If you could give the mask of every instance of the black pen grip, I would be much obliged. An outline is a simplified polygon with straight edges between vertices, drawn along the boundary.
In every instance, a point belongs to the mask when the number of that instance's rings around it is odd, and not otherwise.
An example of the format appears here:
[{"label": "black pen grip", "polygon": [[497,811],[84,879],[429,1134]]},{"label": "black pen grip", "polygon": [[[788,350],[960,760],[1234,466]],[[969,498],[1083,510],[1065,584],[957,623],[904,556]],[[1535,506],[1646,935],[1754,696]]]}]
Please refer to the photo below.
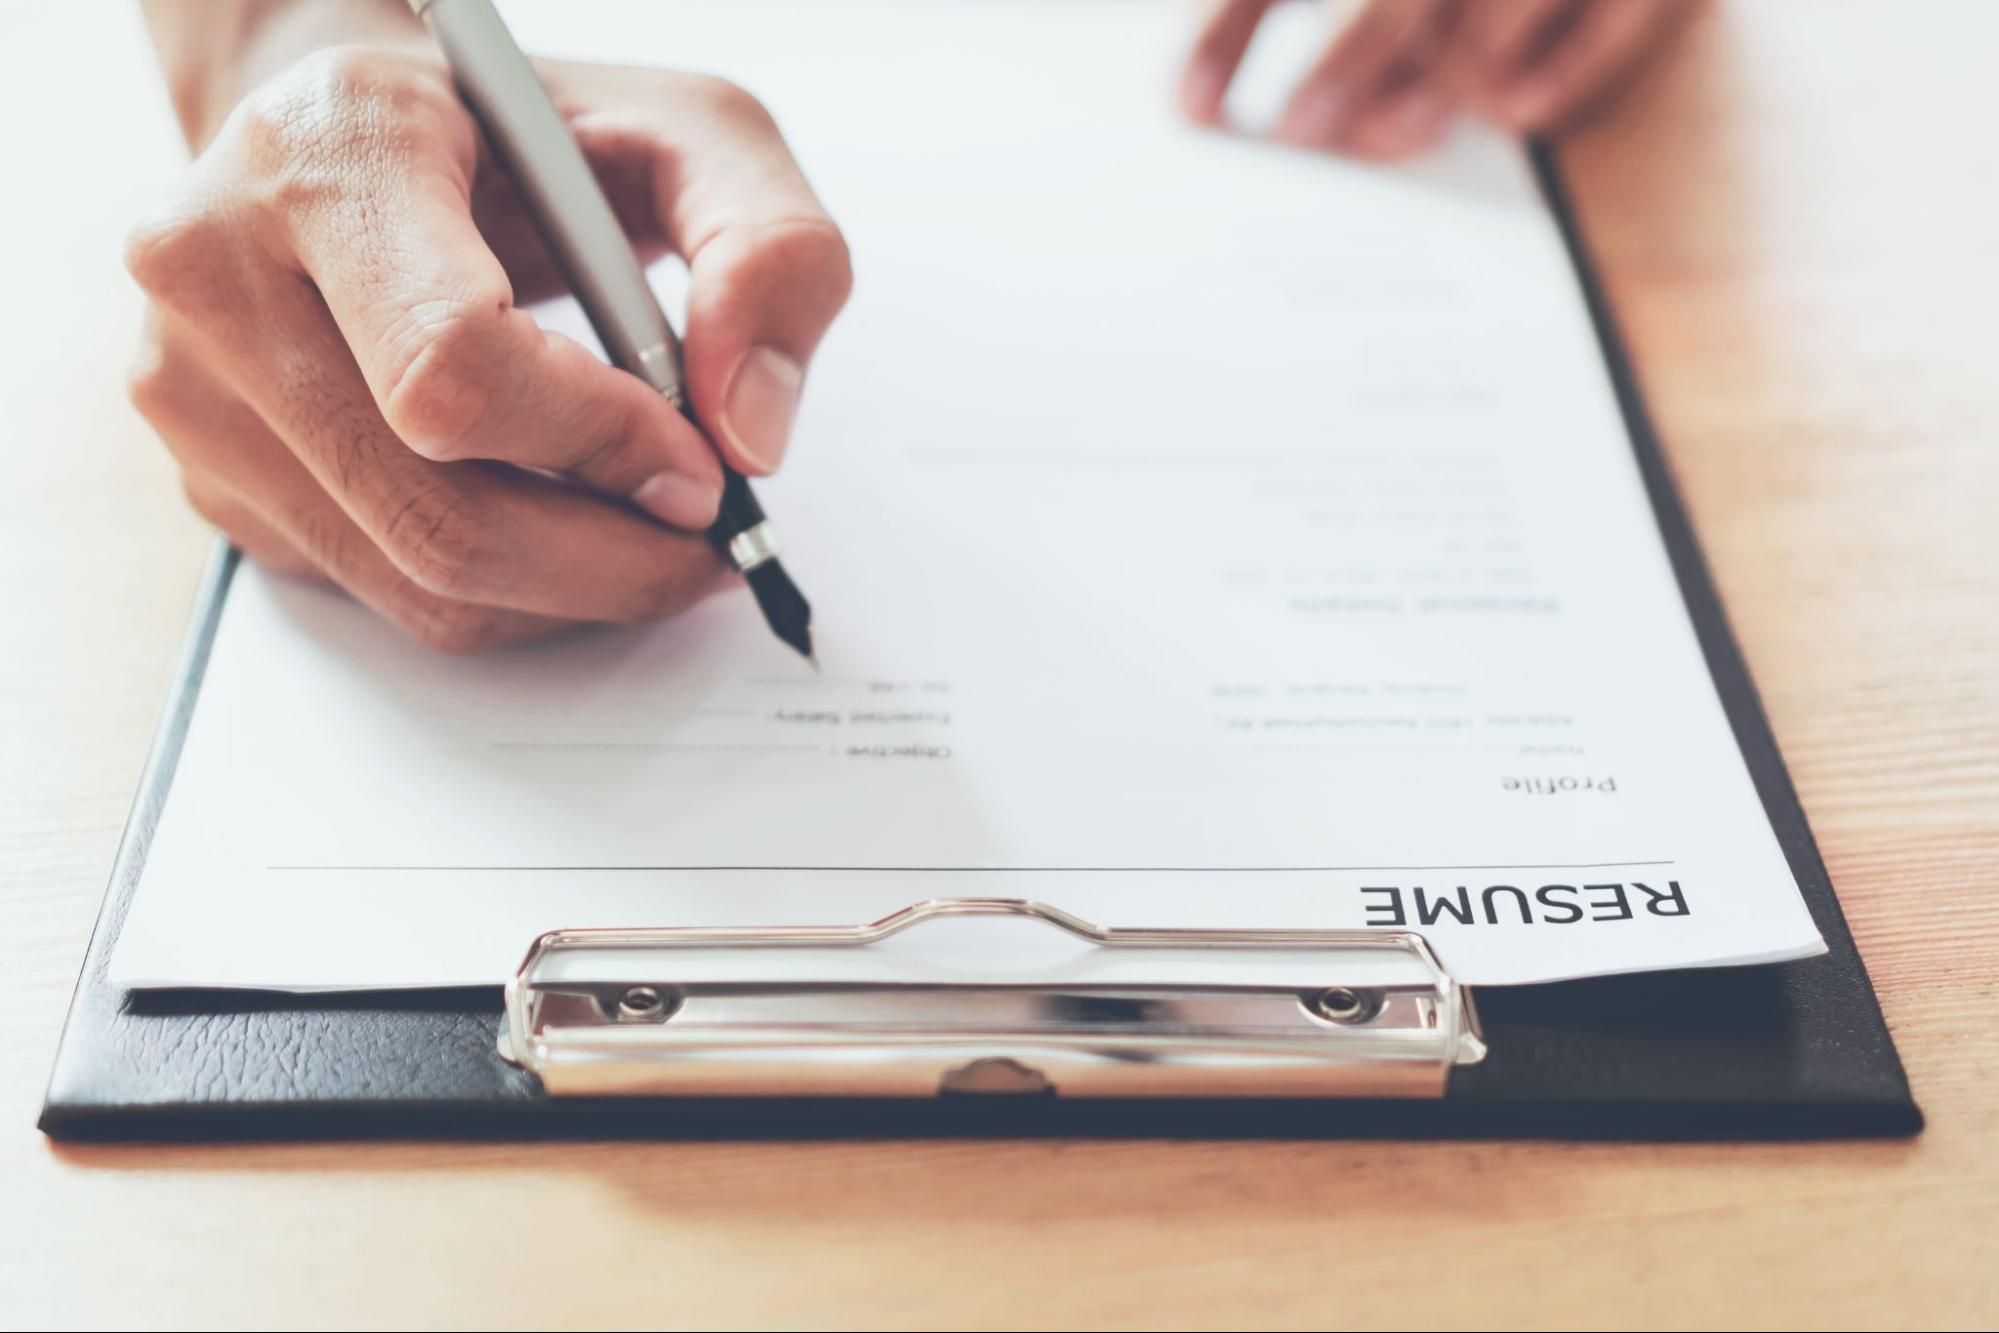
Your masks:
[{"label": "black pen grip", "polygon": [[765,515],[746,478],[741,474],[725,465],[722,498],[715,523],[707,531],[708,540],[719,551],[727,556],[730,544],[735,537],[754,528],[765,520]]}]

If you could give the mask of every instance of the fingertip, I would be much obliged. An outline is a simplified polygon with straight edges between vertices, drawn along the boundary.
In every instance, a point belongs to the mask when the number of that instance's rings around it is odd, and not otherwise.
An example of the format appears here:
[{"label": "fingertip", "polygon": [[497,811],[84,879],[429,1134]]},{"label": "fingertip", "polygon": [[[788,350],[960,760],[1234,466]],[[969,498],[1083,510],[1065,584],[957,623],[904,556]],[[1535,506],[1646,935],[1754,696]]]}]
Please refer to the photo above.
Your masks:
[{"label": "fingertip", "polygon": [[694,411],[725,461],[746,475],[771,474],[785,457],[799,406],[807,363],[845,301],[852,284],[852,263],[843,237],[823,214],[809,220],[792,218],[764,228],[740,224],[696,252],[693,258],[686,341],[687,381]]},{"label": "fingertip", "polygon": [[631,501],[638,508],[667,525],[698,532],[711,524],[720,505],[723,468],[715,447],[700,429],[646,381],[595,358],[574,342],[551,333],[550,344],[555,353],[539,379],[539,397],[520,397],[506,414],[509,446],[496,452],[510,461],[558,472],[602,494]]},{"label": "fingertip", "polygon": [[1220,124],[1230,78],[1229,71],[1208,60],[1197,57],[1188,62],[1181,75],[1177,90],[1177,101],[1181,113],[1192,122],[1204,125]]},{"label": "fingertip", "polygon": [[653,474],[632,491],[631,500],[649,514],[668,525],[695,532],[703,531],[713,524],[719,512],[722,496],[720,478],[706,479],[676,471],[668,470]]}]

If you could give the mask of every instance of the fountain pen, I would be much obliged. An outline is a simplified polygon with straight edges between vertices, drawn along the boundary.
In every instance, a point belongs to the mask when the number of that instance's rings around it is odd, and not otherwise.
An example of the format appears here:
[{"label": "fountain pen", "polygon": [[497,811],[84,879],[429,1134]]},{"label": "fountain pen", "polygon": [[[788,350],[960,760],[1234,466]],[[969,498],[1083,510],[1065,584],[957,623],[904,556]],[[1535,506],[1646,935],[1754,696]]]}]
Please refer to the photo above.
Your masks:
[{"label": "fountain pen", "polygon": [[[459,90],[614,365],[646,381],[689,419],[694,420],[685,392],[680,344],[603,192],[537,74],[489,0],[409,0],[441,47]],[[717,519],[706,535],[711,544],[748,582],[764,618],[777,637],[814,664],[809,605],[779,562],[776,535],[745,478],[725,464],[723,493]]]}]

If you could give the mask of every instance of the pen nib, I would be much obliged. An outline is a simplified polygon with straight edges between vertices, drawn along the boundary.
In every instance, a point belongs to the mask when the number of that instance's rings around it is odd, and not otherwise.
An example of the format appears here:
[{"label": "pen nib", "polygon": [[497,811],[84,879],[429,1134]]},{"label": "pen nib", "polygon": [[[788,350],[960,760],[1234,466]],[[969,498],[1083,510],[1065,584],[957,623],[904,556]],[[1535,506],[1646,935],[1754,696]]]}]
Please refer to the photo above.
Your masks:
[{"label": "pen nib", "polygon": [[808,660],[813,660],[813,646],[810,631],[811,608],[776,559],[770,559],[750,569],[745,576],[768,625],[779,639]]},{"label": "pen nib", "polygon": [[815,672],[823,675],[823,669],[815,653],[808,652],[805,656]]}]

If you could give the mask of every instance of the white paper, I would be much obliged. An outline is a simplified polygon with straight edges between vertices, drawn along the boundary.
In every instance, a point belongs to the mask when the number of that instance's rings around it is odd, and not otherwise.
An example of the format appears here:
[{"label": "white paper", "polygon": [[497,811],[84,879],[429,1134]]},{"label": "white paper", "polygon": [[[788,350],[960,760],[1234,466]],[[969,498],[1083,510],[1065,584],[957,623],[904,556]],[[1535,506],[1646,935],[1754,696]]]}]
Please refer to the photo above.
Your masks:
[{"label": "white paper", "polygon": [[1387,171],[1185,127],[1166,101],[1186,18],[1177,6],[731,3],[512,9],[530,48],[726,71],[769,103],[855,251],[856,295],[817,359],[785,475],[761,489],[815,613],[823,677],[771,639],[742,591],[668,624],[469,660],[432,655],[340,597],[241,570],[229,596],[178,774],[112,969],[122,984],[366,988],[499,982],[542,930],[595,925],[853,924],[937,896],[1032,896],[1106,925],[1420,928],[1460,977],[1479,984],[1802,956],[1823,949],[1747,773],[1692,634],[1565,251],[1516,146],[1470,131],[1415,167]]}]

